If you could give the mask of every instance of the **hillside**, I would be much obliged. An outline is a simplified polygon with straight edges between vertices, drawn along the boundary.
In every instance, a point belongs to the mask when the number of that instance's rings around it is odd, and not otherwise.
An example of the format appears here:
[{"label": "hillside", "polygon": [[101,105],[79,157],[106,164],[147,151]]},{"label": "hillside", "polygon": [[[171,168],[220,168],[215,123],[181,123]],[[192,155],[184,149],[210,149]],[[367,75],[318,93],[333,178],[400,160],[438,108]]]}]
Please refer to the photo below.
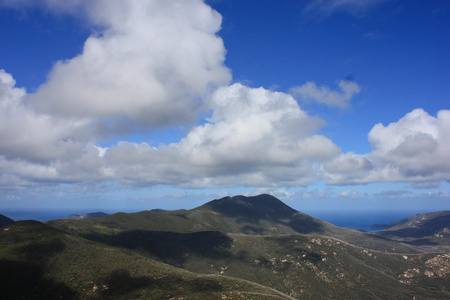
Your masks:
[{"label": "hillside", "polygon": [[270,288],[243,280],[215,275],[200,275],[164,264],[139,253],[98,243],[94,243],[84,239],[66,234],[48,225],[35,221],[20,221],[7,226],[0,231],[0,299],[158,299],[219,299],[225,297],[241,297],[245,299],[291,299],[287,296]]},{"label": "hillside", "polygon": [[412,244],[421,245],[443,245],[450,246],[450,211],[442,211],[440,212],[435,212],[413,215],[405,219],[400,220],[386,226],[384,230],[377,232],[379,236],[387,237]]},{"label": "hillside", "polygon": [[108,215],[108,214],[101,212],[97,212],[95,213],[90,213],[81,215],[75,214],[70,215],[64,218],[65,219],[74,219],[78,220],[85,219],[96,219],[104,217]]},{"label": "hillside", "polygon": [[130,214],[120,213],[96,219],[62,219],[42,223],[34,221],[16,222],[5,227],[0,232],[0,299],[39,296],[44,298],[97,299],[357,299],[450,299],[450,254],[430,252],[438,249],[407,244],[375,234],[337,227],[297,211],[272,196],[261,195],[253,197],[236,196],[214,200],[194,209],[173,211],[157,210]]},{"label": "hillside", "polygon": [[275,197],[263,194],[251,197],[239,196],[222,198],[211,201],[199,207],[189,210],[178,210],[174,211],[156,210],[129,214],[119,213],[111,215],[95,220],[87,220],[81,223],[74,220],[57,220],[49,222],[51,225],[78,235],[84,235],[93,233],[110,235],[126,230],[139,230],[166,231],[178,233],[189,233],[207,231],[216,231],[227,233],[254,235],[317,234],[335,238],[357,246],[380,251],[407,253],[417,253],[423,250],[407,244],[395,242],[389,239],[351,229],[341,228],[294,210]]},{"label": "hillside", "polygon": [[0,214],[0,227],[2,227],[14,222],[15,221],[5,216]]}]

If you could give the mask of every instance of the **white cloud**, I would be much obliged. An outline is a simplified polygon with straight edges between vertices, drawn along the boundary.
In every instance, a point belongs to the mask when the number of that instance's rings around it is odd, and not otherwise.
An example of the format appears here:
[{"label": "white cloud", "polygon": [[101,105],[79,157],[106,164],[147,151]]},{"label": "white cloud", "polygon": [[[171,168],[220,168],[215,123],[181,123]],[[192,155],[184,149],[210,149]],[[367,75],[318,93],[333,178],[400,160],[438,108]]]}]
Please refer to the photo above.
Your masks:
[{"label": "white cloud", "polygon": [[412,193],[410,191],[406,190],[384,190],[379,193],[375,194],[375,196],[385,198],[397,199],[400,198],[407,198],[412,197]]},{"label": "white cloud", "polygon": [[194,128],[182,141],[154,149],[146,144],[121,143],[105,152],[105,158],[117,177],[132,182],[142,182],[147,184],[166,183],[192,187],[209,187],[238,185],[261,186],[306,185],[318,179],[314,163],[329,159],[339,153],[339,148],[324,136],[313,134],[322,125],[322,121],[308,116],[290,95],[269,91],[262,88],[255,89],[246,87],[238,83],[228,87],[222,87],[215,92],[210,100],[213,113],[208,123]]},{"label": "white cloud", "polygon": [[396,173],[399,178],[421,180],[427,181],[434,180],[450,180],[450,141],[448,138],[448,132],[450,132],[450,110],[442,110],[438,112],[437,117],[432,117],[428,113],[421,109],[416,109],[408,114],[397,122],[392,123],[385,127],[381,124],[376,124],[369,134],[369,140],[374,150],[372,156],[376,159],[391,169],[395,168]]},{"label": "white cloud", "polygon": [[418,182],[412,183],[411,187],[417,189],[426,189],[437,188],[440,186],[440,182],[438,181],[427,181],[423,182]]},{"label": "white cloud", "polygon": [[329,184],[343,185],[350,184],[354,184],[367,183],[369,177],[375,172],[373,163],[363,155],[350,152],[348,153],[343,153],[336,157],[332,160],[324,163],[322,166],[324,171],[322,176],[325,182]]},{"label": "white cloud", "polygon": [[323,166],[324,173],[323,178],[328,184],[358,184],[376,182],[414,182],[418,183],[435,182],[443,180],[450,180],[450,142],[448,138],[448,132],[450,132],[450,110],[442,110],[438,112],[437,117],[433,117],[421,109],[416,109],[406,115],[397,122],[393,122],[387,126],[380,124],[375,125],[368,135],[373,151],[364,155],[357,155],[352,153],[342,154],[330,162],[326,162]]},{"label": "white cloud", "polygon": [[91,123],[81,119],[65,119],[55,118],[49,115],[36,113],[24,103],[25,89],[15,88],[15,82],[11,75],[0,69],[0,141],[0,169],[3,170],[1,177],[7,181],[23,182],[23,180],[56,181],[91,179],[97,177],[103,177],[101,168],[102,162],[98,157],[98,151],[93,147],[92,134],[97,133],[91,129]]},{"label": "white cloud", "polygon": [[346,191],[342,191],[340,194],[341,197],[350,198],[360,198],[361,196],[358,191],[352,190],[344,190]]},{"label": "white cloud", "polygon": [[309,81],[302,86],[292,87],[291,92],[294,96],[299,97],[305,102],[310,101],[315,101],[326,105],[332,107],[337,107],[343,109],[348,108],[352,99],[354,95],[359,93],[361,89],[360,89],[359,85],[354,82],[347,80],[342,80],[339,82],[339,86],[342,92],[334,91],[329,88],[330,87],[324,86],[319,87],[313,82]]},{"label": "white cloud", "polygon": [[[15,87],[13,76],[0,70],[0,186],[11,187],[44,182],[86,183],[114,181],[126,184],[145,186],[163,184],[185,187],[208,187],[251,186],[269,188],[280,195],[285,192],[273,188],[289,186],[305,186],[321,180],[333,185],[360,184],[375,182],[414,182],[420,184],[450,179],[450,111],[442,109],[435,118],[419,108],[387,126],[376,124],[368,135],[373,151],[367,154],[343,153],[331,140],[316,132],[325,122],[306,114],[291,95],[259,88],[250,88],[238,83],[230,86],[220,86],[230,81],[230,72],[223,64],[225,51],[221,39],[215,35],[220,27],[221,16],[200,1],[70,1],[66,11],[60,2],[48,0],[49,7],[62,12],[84,11],[94,24],[104,26],[103,34],[91,36],[86,42],[83,53],[70,60],[58,62],[53,69],[47,83],[40,87],[36,94],[27,94],[25,90]],[[110,136],[112,130],[126,130],[120,126],[145,126],[150,129],[191,121],[199,110],[212,113],[205,123],[192,128],[179,142],[156,147],[148,143],[120,142],[109,147],[99,147],[99,142]],[[297,96],[344,109],[361,89],[355,82],[340,81],[341,93],[311,82],[292,90]],[[87,4],[95,9],[86,11]]]},{"label": "white cloud", "polygon": [[[86,41],[82,53],[74,58],[57,62],[50,73],[48,81],[40,87],[35,94],[28,95],[28,103],[41,112],[67,117],[88,117],[96,119],[104,119],[116,126],[145,126],[154,129],[192,122],[201,104],[198,99],[208,94],[212,88],[228,83],[231,78],[229,70],[224,66],[225,52],[222,39],[214,34],[220,29],[221,16],[200,0],[184,1],[141,1],[137,0],[123,1],[114,0],[110,1],[98,0],[94,1],[74,1],[67,3],[68,7],[83,7],[93,23],[104,28],[100,33],[91,35]],[[62,10],[60,1],[45,1],[47,5],[58,11]]]},{"label": "white cloud", "polygon": [[368,133],[373,151],[367,154],[343,153],[332,141],[316,132],[323,125],[323,121],[312,117],[302,110],[290,95],[258,88],[251,88],[238,84],[220,88],[208,100],[212,113],[207,123],[195,127],[179,142],[155,147],[145,143],[121,142],[108,148],[96,145],[95,140],[102,136],[101,132],[92,131],[92,120],[72,118],[62,118],[36,112],[24,103],[25,89],[16,88],[12,76],[1,70],[0,75],[0,166],[2,187],[24,185],[35,182],[96,182],[113,180],[126,184],[144,186],[162,184],[196,188],[243,185],[265,187],[306,186],[322,179],[328,184],[339,185],[378,182],[414,182],[417,187],[442,180],[450,180],[450,143],[445,135],[450,131],[450,111],[441,110],[435,118],[420,109],[415,110],[399,120],[386,126],[378,124]]},{"label": "white cloud", "polygon": [[333,13],[344,12],[357,16],[363,15],[365,13],[370,9],[381,3],[386,0],[311,0],[304,10],[304,13],[317,13],[322,16],[327,16],[333,14]]}]

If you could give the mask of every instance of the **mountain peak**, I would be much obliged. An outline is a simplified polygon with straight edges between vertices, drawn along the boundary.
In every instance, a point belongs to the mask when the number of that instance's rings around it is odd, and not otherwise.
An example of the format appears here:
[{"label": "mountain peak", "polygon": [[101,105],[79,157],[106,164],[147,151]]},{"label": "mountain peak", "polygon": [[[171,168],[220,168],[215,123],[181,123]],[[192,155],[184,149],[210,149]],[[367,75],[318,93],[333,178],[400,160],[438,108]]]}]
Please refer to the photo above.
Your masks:
[{"label": "mountain peak", "polygon": [[278,199],[273,196],[266,194],[248,197],[241,195],[231,197],[229,196],[209,202],[202,206],[229,217],[242,217],[248,219],[280,219],[292,217],[297,211],[288,206]]}]

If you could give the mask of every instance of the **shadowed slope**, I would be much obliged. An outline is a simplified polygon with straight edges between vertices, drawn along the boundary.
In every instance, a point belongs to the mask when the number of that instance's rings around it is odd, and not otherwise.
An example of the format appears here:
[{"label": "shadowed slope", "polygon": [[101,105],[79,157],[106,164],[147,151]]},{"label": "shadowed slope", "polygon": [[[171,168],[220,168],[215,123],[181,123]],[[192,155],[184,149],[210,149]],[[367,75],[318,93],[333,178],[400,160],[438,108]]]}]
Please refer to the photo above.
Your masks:
[{"label": "shadowed slope", "polygon": [[436,212],[413,215],[405,219],[400,220],[387,226],[384,231],[378,232],[381,234],[386,234],[404,237],[427,237],[441,235],[450,238],[450,211],[439,211],[441,212]]},{"label": "shadowed slope", "polygon": [[258,235],[312,234],[318,234],[333,237],[355,245],[377,250],[392,252],[412,253],[421,252],[418,248],[392,241],[388,238],[366,233],[351,229],[341,228],[294,210],[273,196],[267,195],[260,195],[251,197],[240,196],[228,197],[211,201],[199,207],[189,210],[165,211],[146,211],[130,214],[118,213],[98,219],[82,220],[56,220],[47,222],[51,225],[73,234],[84,236],[93,234],[97,236],[106,235],[116,236],[124,231],[142,230],[147,231],[182,233],[189,233],[206,231]]},{"label": "shadowed slope", "polygon": [[445,249],[450,250],[450,211],[439,211],[441,212],[436,212],[413,215],[408,218],[400,220],[389,225],[383,230],[375,233],[379,236],[386,237],[415,245],[424,245],[429,246],[434,245],[435,251]]},{"label": "shadowed slope", "polygon": [[297,211],[288,206],[281,201],[270,195],[264,194],[259,196],[247,197],[243,196],[225,197],[221,199],[211,201],[200,207],[200,208],[213,210],[224,215],[224,216],[246,220],[256,221],[260,219],[284,219],[293,217],[297,212]]},{"label": "shadowed slope", "polygon": [[[86,240],[63,232],[48,225],[35,221],[19,221],[0,229],[0,299],[171,299],[210,299],[239,298],[241,294],[246,299],[291,299],[290,297],[264,286],[238,279],[212,275],[198,275],[166,264],[142,255],[137,252]],[[207,236],[202,238],[206,243],[211,237]],[[215,244],[223,242],[219,236]],[[224,236],[226,242],[229,238]],[[176,251],[175,247],[170,251]]]},{"label": "shadowed slope", "polygon": [[[220,199],[211,201],[202,206],[190,211],[187,215],[190,219],[198,220],[198,223],[208,221],[202,218],[202,213],[208,212],[216,215],[216,220],[222,217],[222,226],[227,225],[230,230],[228,232],[252,234],[280,234],[303,233],[324,233],[328,227],[326,223],[305,214],[298,212],[271,195],[264,194],[251,197],[241,196],[227,197]],[[213,226],[220,226],[219,221],[218,224],[210,224]]]},{"label": "shadowed slope", "polygon": [[10,218],[0,214],[0,227],[2,227],[14,222],[14,220],[10,219]]}]

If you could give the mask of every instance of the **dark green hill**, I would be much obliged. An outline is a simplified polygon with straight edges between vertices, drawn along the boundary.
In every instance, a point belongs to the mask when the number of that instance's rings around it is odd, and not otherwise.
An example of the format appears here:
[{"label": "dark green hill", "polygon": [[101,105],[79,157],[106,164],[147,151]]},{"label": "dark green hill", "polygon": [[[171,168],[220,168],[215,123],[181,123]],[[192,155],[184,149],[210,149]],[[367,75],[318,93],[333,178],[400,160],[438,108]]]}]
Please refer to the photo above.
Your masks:
[{"label": "dark green hill", "polygon": [[187,255],[182,268],[198,273],[221,274],[257,282],[284,292],[297,299],[415,299],[450,299],[450,254],[421,254],[411,255],[387,253],[356,247],[335,239],[318,235],[253,235],[229,234],[232,244],[226,256],[212,258],[193,254]]},{"label": "dark green hill", "polygon": [[200,207],[200,209],[211,210],[219,213],[227,217],[233,218],[237,218],[243,221],[257,221],[261,219],[285,219],[293,217],[297,212],[297,211],[288,206],[278,199],[270,195],[263,194],[257,196],[249,197],[243,196],[225,197],[221,199],[211,201]]},{"label": "dark green hill", "polygon": [[419,214],[414,215],[410,217],[393,223],[389,225],[385,228],[385,231],[389,231],[391,234],[395,234],[400,236],[421,237],[426,237],[438,235],[442,234],[450,238],[450,211],[441,211],[439,212],[435,212]]},{"label": "dark green hill", "polygon": [[313,234],[318,234],[335,238],[359,246],[371,249],[391,252],[412,253],[421,252],[419,248],[393,241],[389,239],[351,229],[341,228],[294,210],[273,196],[267,195],[261,195],[250,197],[241,196],[227,197],[211,201],[199,207],[189,210],[179,210],[175,211],[157,210],[129,214],[123,213],[118,213],[104,217],[100,219],[88,220],[81,222],[77,220],[55,220],[47,223],[71,233],[83,236],[91,234],[111,235],[120,233],[125,230],[162,231],[180,233],[189,233],[205,231],[216,231],[224,233],[230,233],[260,235]]},{"label": "dark green hill", "polygon": [[375,234],[337,227],[294,210],[272,196],[261,195],[253,197],[236,196],[215,200],[192,210],[164,211],[147,211],[131,214],[120,213],[97,219],[72,220],[68,219],[50,221],[44,224],[36,221],[16,222],[0,229],[0,299],[35,298],[54,299],[62,297],[67,299],[312,299],[450,299],[450,253],[419,253],[433,248],[423,248],[406,244]]},{"label": "dark green hill", "polygon": [[441,211],[439,212],[435,212],[413,215],[408,218],[403,219],[386,226],[384,230],[377,232],[378,235],[404,241],[412,244],[423,245],[445,245],[450,246],[450,211]]},{"label": "dark green hill", "polygon": [[0,214],[0,227],[2,227],[14,222],[15,221],[5,216]]},{"label": "dark green hill", "polygon": [[218,230],[236,233],[255,234],[281,234],[304,233],[327,233],[331,230],[333,226],[305,214],[298,212],[271,195],[262,194],[257,196],[249,197],[241,196],[227,197],[209,202],[206,204],[188,212],[187,217],[205,225],[208,224],[213,227],[217,227]]},{"label": "dark green hill", "polygon": [[90,213],[81,215],[75,214],[73,214],[64,218],[65,219],[75,219],[79,220],[84,219],[95,219],[102,218],[109,215],[106,213],[100,212],[96,212],[94,213]]},{"label": "dark green hill", "polygon": [[[38,298],[47,299],[173,299],[409,299],[450,299],[450,254],[393,254],[359,248],[334,239],[317,235],[259,235],[227,234],[216,232],[179,233],[138,230],[125,230],[113,235],[102,235],[96,234],[82,238],[65,233],[49,225],[34,221],[23,221],[8,225],[0,234],[0,299]],[[89,219],[77,222],[89,223]]]},{"label": "dark green hill", "polygon": [[20,221],[7,226],[0,231],[0,299],[226,299],[235,299],[241,297],[245,299],[292,299],[282,293],[258,284],[239,279],[215,275],[198,275],[191,272],[170,266],[134,251],[91,241],[62,232],[48,225],[35,221]]}]

